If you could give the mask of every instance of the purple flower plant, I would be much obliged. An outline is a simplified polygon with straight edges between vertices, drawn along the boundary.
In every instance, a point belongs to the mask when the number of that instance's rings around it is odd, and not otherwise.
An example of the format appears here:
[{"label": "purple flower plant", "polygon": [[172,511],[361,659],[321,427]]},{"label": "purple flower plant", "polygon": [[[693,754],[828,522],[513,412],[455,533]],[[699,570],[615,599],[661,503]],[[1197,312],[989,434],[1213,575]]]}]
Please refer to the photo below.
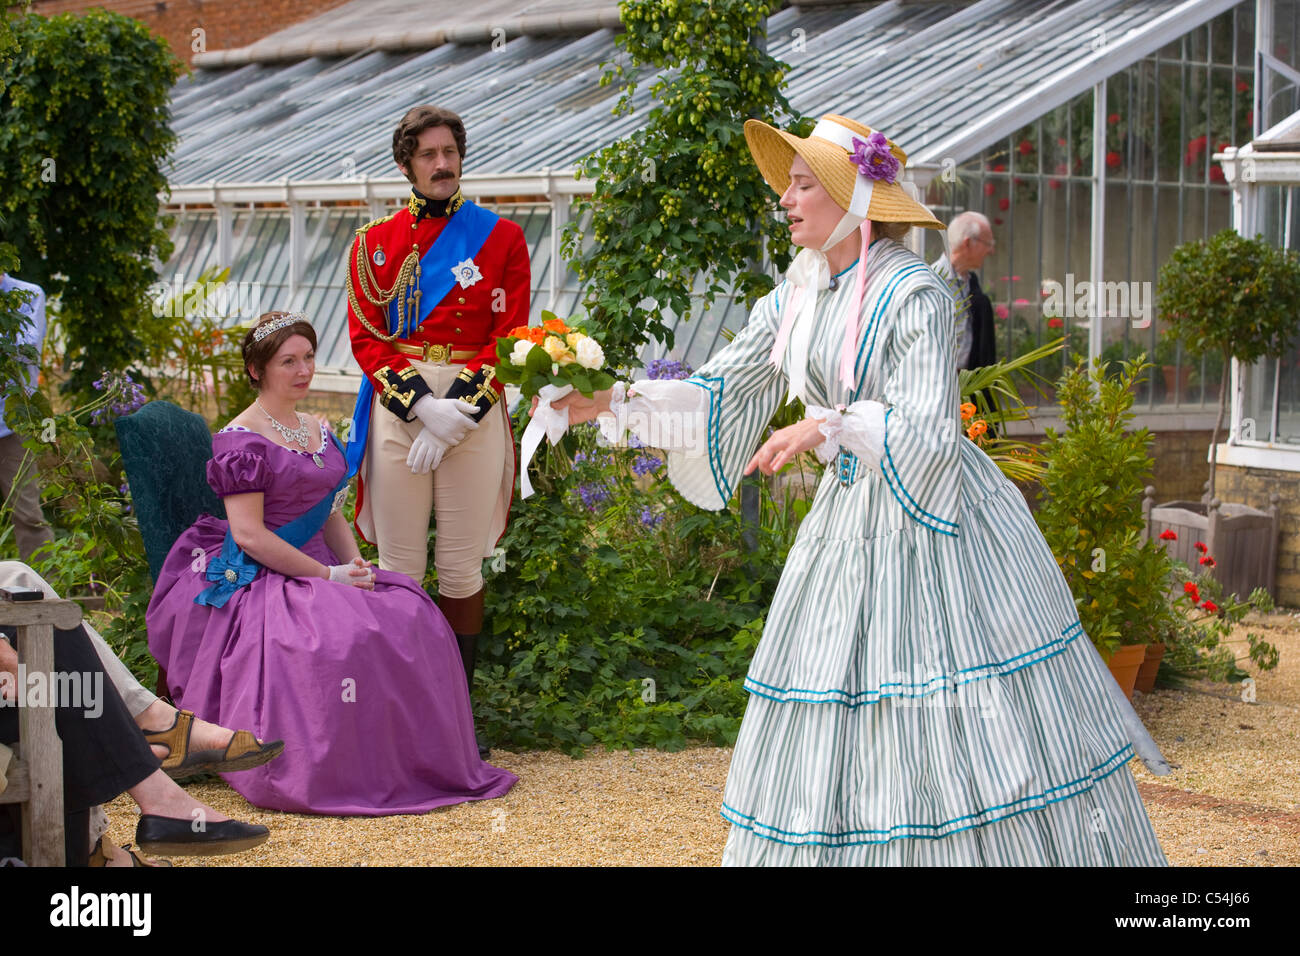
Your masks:
[{"label": "purple flower plant", "polygon": [[632,465],[632,469],[637,476],[643,476],[653,473],[663,466],[663,459],[653,455],[643,453],[637,455],[633,460]]},{"label": "purple flower plant", "polygon": [[851,160],[858,168],[861,174],[871,179],[894,184],[901,164],[892,154],[886,136],[878,131],[870,134],[865,141],[857,137],[853,137],[854,149],[850,156]]},{"label": "purple flower plant", "polygon": [[132,413],[147,402],[147,398],[141,385],[134,382],[127,372],[105,372],[101,378],[92,383],[93,387],[105,392],[117,392],[117,399],[108,405],[93,412],[90,419],[93,424],[100,424]]},{"label": "purple flower plant", "polygon": [[607,486],[601,482],[585,482],[578,485],[577,492],[585,508],[589,511],[595,511],[598,505],[610,499],[610,492]]},{"label": "purple flower plant", "polygon": [[654,359],[646,366],[647,378],[654,380],[672,379],[677,380],[684,379],[693,374],[693,370],[689,364],[684,361],[680,361],[665,359]]},{"label": "purple flower plant", "polygon": [[649,506],[643,506],[640,511],[639,518],[641,525],[647,528],[656,528],[663,520],[663,515],[655,513]]}]

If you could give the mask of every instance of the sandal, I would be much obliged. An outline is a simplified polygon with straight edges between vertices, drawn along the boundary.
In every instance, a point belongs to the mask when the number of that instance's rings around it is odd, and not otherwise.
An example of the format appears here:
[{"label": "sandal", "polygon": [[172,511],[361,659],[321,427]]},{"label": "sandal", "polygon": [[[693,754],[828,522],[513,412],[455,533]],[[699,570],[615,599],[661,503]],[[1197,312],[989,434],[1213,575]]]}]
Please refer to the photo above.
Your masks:
[{"label": "sandal", "polygon": [[[112,846],[106,833],[100,840],[91,854],[87,866],[92,867],[107,867],[109,859],[109,853],[108,848]],[[131,849],[131,843],[121,845],[121,848],[132,857],[132,867],[173,867],[172,862],[165,860],[150,860],[139,855]]]},{"label": "sandal", "polygon": [[223,749],[190,751],[190,738],[194,717],[193,711],[178,710],[173,726],[164,731],[144,732],[147,744],[164,746],[168,752],[162,763],[162,769],[170,778],[179,779],[205,772],[231,772],[250,769],[262,765],[281,753],[285,747],[282,740],[260,743],[250,732],[243,730],[235,731],[228,745]]}]

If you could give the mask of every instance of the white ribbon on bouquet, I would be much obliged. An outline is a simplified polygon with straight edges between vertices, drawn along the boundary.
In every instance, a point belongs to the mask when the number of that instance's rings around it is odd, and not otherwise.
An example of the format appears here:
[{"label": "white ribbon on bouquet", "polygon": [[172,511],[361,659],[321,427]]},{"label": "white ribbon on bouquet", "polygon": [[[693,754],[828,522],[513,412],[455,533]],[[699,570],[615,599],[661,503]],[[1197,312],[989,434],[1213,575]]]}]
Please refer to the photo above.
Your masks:
[{"label": "white ribbon on bouquet", "polygon": [[529,477],[529,465],[543,438],[547,438],[552,446],[557,445],[569,428],[569,414],[567,409],[559,410],[552,407],[551,403],[563,397],[573,390],[573,385],[556,386],[547,384],[538,391],[538,404],[521,438],[521,467],[520,476],[521,498],[526,499],[535,493]]}]

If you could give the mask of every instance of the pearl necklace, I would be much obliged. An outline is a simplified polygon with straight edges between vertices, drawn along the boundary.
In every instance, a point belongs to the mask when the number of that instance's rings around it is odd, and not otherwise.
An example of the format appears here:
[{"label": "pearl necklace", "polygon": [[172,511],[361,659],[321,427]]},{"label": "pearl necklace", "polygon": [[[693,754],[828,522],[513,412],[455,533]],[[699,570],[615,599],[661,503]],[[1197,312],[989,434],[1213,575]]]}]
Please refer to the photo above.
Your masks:
[{"label": "pearl necklace", "polygon": [[304,422],[305,415],[296,411],[299,427],[295,429],[284,425],[277,421],[261,404],[259,399],[255,397],[255,404],[266,416],[272,425],[282,436],[286,442],[295,443],[306,449],[311,435],[309,428]]}]

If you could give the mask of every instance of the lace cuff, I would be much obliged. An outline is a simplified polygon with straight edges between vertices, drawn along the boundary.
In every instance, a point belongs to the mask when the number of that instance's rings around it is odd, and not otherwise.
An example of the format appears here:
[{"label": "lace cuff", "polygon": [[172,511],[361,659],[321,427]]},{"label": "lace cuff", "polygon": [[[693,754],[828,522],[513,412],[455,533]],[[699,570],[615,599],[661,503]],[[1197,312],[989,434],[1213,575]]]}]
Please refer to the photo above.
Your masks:
[{"label": "lace cuff", "polygon": [[813,405],[807,406],[807,418],[823,419],[819,428],[826,440],[815,449],[820,460],[827,463],[836,458],[841,448],[853,453],[869,467],[877,469],[884,452],[885,420],[886,407],[879,402],[867,400],[831,409]]},{"label": "lace cuff", "polygon": [[621,443],[625,432],[630,432],[646,446],[694,457],[706,455],[708,451],[707,428],[710,396],[707,391],[684,380],[646,380],[629,384],[617,383],[613,386],[609,413],[599,416],[598,421],[602,435],[613,444]]}]

